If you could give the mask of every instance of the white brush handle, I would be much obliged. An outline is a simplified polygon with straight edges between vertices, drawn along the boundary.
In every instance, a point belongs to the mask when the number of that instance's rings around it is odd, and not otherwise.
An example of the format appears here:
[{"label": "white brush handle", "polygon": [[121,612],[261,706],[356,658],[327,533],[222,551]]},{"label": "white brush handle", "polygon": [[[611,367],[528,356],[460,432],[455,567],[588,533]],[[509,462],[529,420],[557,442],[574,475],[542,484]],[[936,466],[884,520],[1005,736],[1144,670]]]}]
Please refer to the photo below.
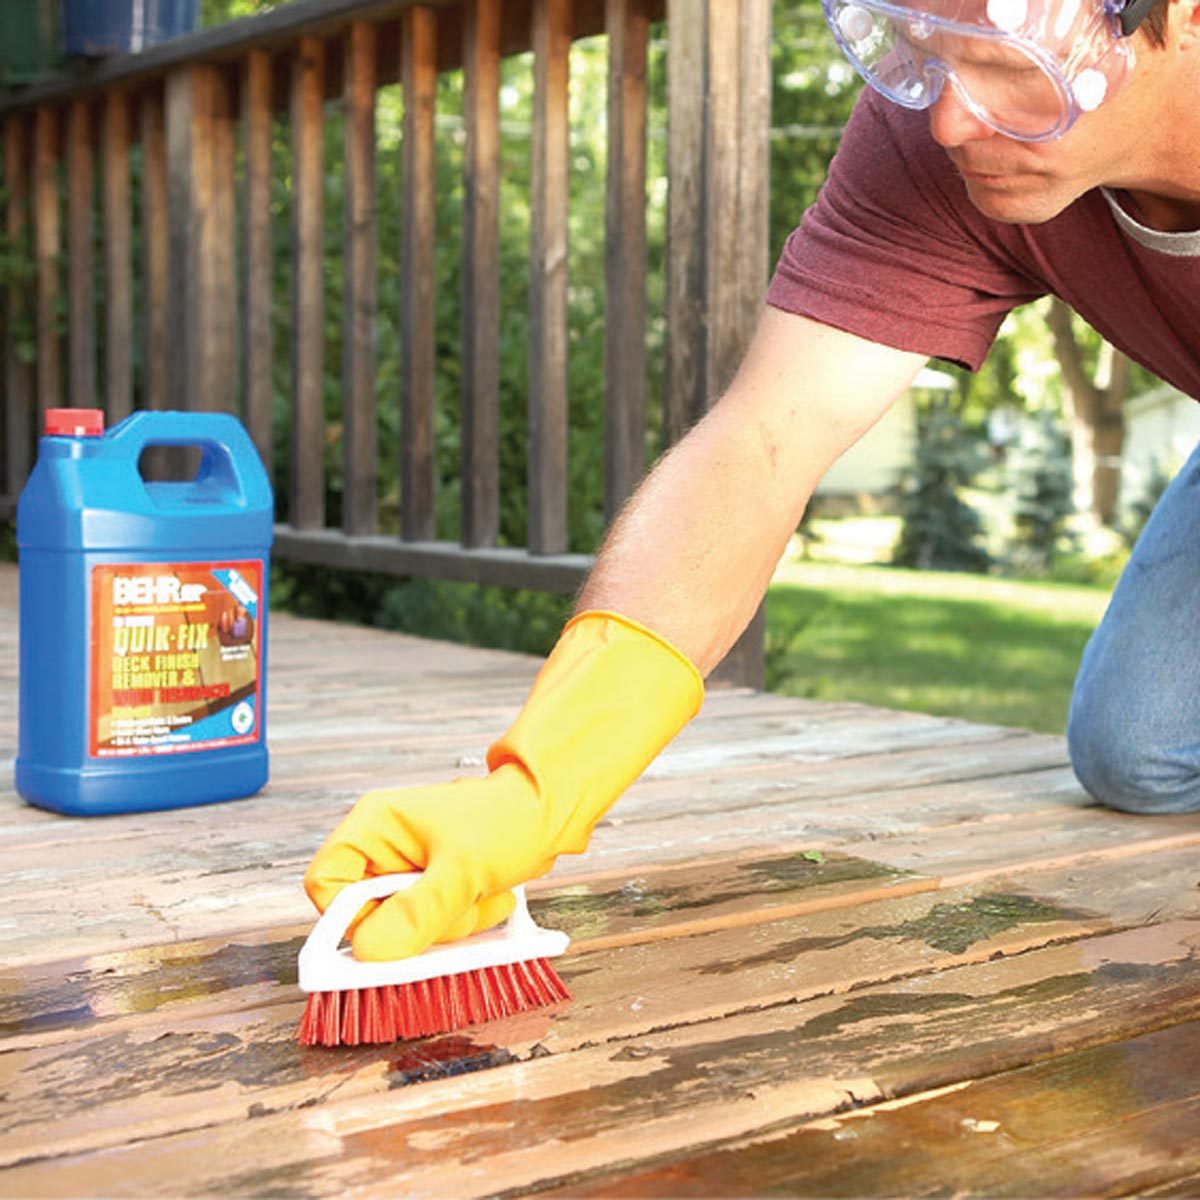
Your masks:
[{"label": "white brush handle", "polygon": [[566,933],[540,928],[529,914],[523,885],[513,889],[517,905],[505,924],[453,943],[437,944],[417,956],[386,962],[366,962],[356,959],[348,948],[339,948],[348,926],[368,901],[383,899],[418,882],[419,872],[370,877],[346,886],[335,896],[311,932],[298,957],[299,985],[304,992],[331,992],[401,984],[563,954],[570,940]]}]

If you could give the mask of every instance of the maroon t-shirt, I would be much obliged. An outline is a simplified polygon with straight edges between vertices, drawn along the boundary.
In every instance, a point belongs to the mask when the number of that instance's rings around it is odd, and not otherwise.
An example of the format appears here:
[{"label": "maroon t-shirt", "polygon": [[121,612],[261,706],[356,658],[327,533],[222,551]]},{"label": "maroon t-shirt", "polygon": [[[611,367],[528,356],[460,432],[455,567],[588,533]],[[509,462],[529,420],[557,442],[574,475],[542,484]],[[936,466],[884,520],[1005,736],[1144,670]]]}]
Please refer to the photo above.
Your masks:
[{"label": "maroon t-shirt", "polygon": [[1055,218],[1042,224],[1012,225],[991,220],[976,210],[949,158],[929,135],[927,112],[906,110],[865,89],[857,105],[818,199],[786,243],[768,290],[768,303],[886,345],[979,368],[1007,311],[1020,304],[1052,292],[1063,299],[1114,345],[1191,396],[1200,398],[1200,233],[1169,234],[1146,229],[1121,208],[1118,199],[1097,188],[1085,194]]}]

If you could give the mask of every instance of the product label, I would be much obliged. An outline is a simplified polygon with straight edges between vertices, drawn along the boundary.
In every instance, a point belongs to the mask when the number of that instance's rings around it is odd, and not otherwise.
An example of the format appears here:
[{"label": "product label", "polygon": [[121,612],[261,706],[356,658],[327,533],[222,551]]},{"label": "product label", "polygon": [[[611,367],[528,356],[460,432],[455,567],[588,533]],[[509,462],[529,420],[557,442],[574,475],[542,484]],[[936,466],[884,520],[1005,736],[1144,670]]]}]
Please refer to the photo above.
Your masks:
[{"label": "product label", "polygon": [[93,568],[91,588],[91,677],[89,753],[96,758],[167,754],[254,743],[260,740],[262,645],[260,629],[263,561],[238,562],[105,564]]}]

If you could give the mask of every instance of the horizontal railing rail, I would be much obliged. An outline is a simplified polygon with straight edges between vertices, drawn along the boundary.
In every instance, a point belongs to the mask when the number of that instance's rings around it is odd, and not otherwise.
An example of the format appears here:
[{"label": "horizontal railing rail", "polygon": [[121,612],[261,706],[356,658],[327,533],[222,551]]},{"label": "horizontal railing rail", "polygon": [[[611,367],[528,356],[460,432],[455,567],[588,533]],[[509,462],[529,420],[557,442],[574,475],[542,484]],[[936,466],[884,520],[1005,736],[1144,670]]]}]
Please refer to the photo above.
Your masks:
[{"label": "horizontal railing rail", "polygon": [[[604,238],[604,507],[610,519],[635,487],[647,463],[647,58],[651,23],[665,21],[668,205],[664,291],[663,439],[668,445],[705,411],[735,368],[759,305],[766,276],[770,0],[301,0],[257,15],[73,70],[0,98],[4,240],[9,251],[0,314],[4,433],[0,514],[11,513],[32,464],[41,413],[54,406],[103,407],[111,423],[138,407],[236,411],[271,469],[286,481],[276,542],[279,557],[329,566],[566,592],[576,589],[592,560],[568,544],[568,216],[570,199],[569,62],[574,41],[604,34],[608,64]],[[500,545],[500,78],[503,59],[527,54],[533,94],[530,145],[525,546]],[[436,173],[438,80],[448,71],[462,72],[461,369],[458,533],[454,541],[437,537]],[[399,497],[395,531],[381,530],[378,459],[382,411],[379,396],[377,105],[380,89],[398,83],[403,100],[399,309]],[[327,312],[326,133],[329,103],[338,104],[342,145],[340,428],[331,431],[325,385]],[[286,385],[276,378],[272,188],[279,183],[271,135],[281,121],[290,130],[290,290],[286,326],[291,355]],[[731,677],[761,684],[761,622],[731,658]],[[340,516],[328,520],[327,445],[340,437]]]}]

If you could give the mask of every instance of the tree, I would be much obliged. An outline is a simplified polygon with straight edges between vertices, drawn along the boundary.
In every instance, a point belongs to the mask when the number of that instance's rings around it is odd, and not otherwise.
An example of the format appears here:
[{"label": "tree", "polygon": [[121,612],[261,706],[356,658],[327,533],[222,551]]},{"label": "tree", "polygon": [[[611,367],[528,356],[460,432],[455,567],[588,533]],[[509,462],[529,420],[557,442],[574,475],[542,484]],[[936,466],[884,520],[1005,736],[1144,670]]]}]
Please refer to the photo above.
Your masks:
[{"label": "tree", "polygon": [[941,397],[918,406],[918,442],[913,474],[902,483],[900,508],[903,524],[892,561],[898,565],[920,568],[985,572],[990,565],[990,556],[980,541],[983,531],[982,518],[963,496],[963,490],[973,482],[987,462],[983,439],[965,430],[954,405]]},{"label": "tree", "polygon": [[1020,570],[1041,573],[1053,567],[1057,560],[1077,548],[1077,538],[1068,524],[1075,511],[1072,495],[1072,460],[1069,436],[1057,414],[1045,409],[1026,421],[1007,464],[1012,483],[1015,544],[1012,553],[1013,565]]},{"label": "tree", "polygon": [[1070,424],[1074,475],[1075,506],[1079,512],[1090,516],[1099,525],[1112,525],[1116,519],[1125,431],[1123,405],[1129,396],[1131,365],[1127,357],[1105,341],[1100,343],[1089,372],[1085,346],[1068,305],[1054,297],[1047,312],[1047,322],[1053,337],[1056,355],[1062,373],[1064,408]]}]

